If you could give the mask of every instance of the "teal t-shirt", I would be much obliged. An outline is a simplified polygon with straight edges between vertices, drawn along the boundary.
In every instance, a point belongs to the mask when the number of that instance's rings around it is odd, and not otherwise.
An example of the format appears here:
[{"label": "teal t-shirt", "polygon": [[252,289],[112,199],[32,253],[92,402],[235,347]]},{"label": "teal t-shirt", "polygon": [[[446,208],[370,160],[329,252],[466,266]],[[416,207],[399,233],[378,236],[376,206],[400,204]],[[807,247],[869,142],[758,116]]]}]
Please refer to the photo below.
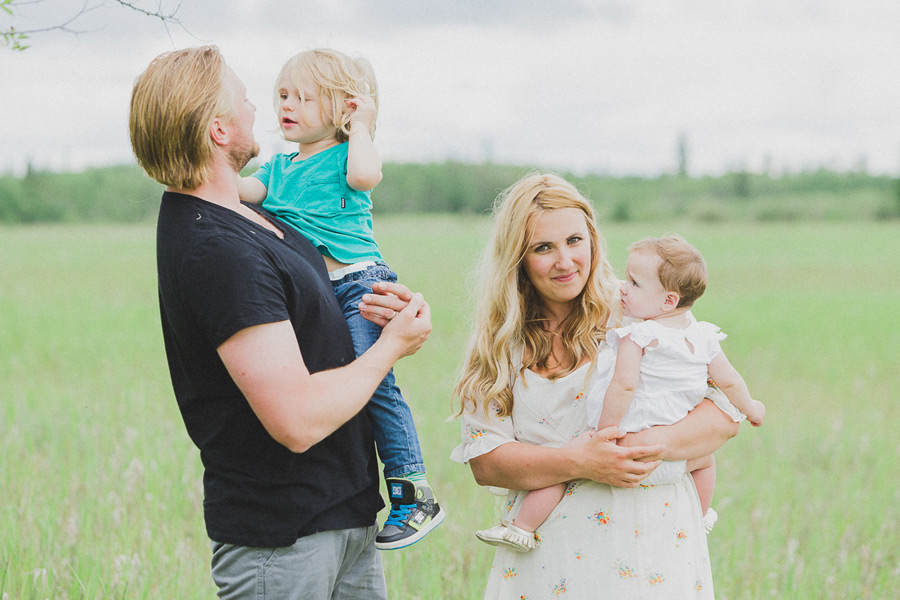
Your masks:
[{"label": "teal t-shirt", "polygon": [[321,252],[337,261],[348,264],[369,260],[383,261],[374,237],[372,219],[372,205],[370,193],[358,191],[350,187],[346,180],[349,143],[345,142],[327,149],[301,161],[291,162],[297,153],[275,155],[252,175],[268,187],[263,206],[307,237]]}]

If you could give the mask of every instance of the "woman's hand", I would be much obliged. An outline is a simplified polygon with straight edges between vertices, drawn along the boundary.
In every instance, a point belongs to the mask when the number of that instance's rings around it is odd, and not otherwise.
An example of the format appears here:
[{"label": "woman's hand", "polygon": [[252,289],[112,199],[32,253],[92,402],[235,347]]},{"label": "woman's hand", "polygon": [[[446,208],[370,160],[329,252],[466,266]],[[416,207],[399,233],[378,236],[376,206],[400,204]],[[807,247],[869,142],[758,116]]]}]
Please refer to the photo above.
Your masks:
[{"label": "woman's hand", "polygon": [[619,446],[616,442],[626,434],[613,425],[598,432],[591,432],[586,440],[583,435],[571,446],[578,469],[582,473],[581,477],[619,487],[637,487],[660,463],[660,458],[665,449],[663,445],[629,447]]},{"label": "woman's hand", "polygon": [[406,286],[398,283],[378,282],[373,285],[373,294],[364,294],[358,306],[361,315],[368,320],[380,326],[384,327],[401,311],[408,305],[414,295]]}]

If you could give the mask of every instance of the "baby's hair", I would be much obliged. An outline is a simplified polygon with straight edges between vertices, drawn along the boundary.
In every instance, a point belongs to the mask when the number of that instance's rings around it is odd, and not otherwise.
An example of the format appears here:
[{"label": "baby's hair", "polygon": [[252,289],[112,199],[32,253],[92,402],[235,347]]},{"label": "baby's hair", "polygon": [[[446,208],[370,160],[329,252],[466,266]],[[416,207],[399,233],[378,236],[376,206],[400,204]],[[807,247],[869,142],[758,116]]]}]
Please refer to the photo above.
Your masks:
[{"label": "baby's hair", "polygon": [[[363,95],[370,96],[373,100],[377,111],[378,104],[377,85],[373,69],[369,61],[361,57],[352,58],[335,50],[320,48],[299,53],[288,60],[283,67],[275,86],[275,97],[276,113],[280,103],[279,92],[281,80],[287,76],[299,91],[304,102],[301,78],[307,75],[318,86],[323,113],[323,117],[328,117],[324,111],[326,105],[331,108],[332,122],[337,130],[337,141],[343,143],[349,139],[349,128],[350,112],[344,100]],[[374,139],[375,125],[374,121],[369,132]]]},{"label": "baby's hair", "polygon": [[680,297],[678,305],[690,307],[705,291],[708,278],[707,269],[703,258],[700,252],[680,235],[674,234],[659,238],[646,238],[632,244],[628,252],[651,252],[660,257],[661,261],[658,271],[658,277],[664,289],[678,293]]}]

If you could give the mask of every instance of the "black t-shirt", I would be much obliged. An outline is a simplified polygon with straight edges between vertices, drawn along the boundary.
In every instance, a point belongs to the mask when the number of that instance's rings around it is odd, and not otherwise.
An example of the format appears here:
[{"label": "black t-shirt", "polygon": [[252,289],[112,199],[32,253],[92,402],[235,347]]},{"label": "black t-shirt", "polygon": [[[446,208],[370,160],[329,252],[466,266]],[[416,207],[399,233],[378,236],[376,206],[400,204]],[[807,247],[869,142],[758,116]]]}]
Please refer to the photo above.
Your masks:
[{"label": "black t-shirt", "polygon": [[165,192],[161,202],[157,234],[158,285],[163,334],[174,391],[190,438],[199,447],[204,468],[204,511],[208,536],[214,541],[250,546],[273,547],[291,545],[300,537],[320,531],[369,526],[382,506],[373,440],[366,415],[361,412],[327,438],[301,454],[295,454],[274,440],[266,431],[222,364],[216,348],[237,332],[249,326],[291,320],[307,369],[312,373],[346,365],[355,358],[351,337],[333,291],[321,256],[307,239],[258,208],[283,229],[284,239],[231,210],[195,197]]}]

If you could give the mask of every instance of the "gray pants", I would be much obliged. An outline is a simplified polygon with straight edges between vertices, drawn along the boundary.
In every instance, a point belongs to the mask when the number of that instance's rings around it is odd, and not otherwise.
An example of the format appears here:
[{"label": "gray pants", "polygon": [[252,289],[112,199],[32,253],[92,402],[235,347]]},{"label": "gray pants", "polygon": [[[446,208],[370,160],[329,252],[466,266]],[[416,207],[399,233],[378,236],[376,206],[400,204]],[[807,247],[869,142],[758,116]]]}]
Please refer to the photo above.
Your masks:
[{"label": "gray pants", "polygon": [[322,532],[301,538],[292,546],[280,548],[257,548],[212,542],[213,555],[211,563],[212,576],[219,589],[218,598],[237,600],[386,600],[386,587],[380,554],[374,547],[377,524],[370,527]]}]

